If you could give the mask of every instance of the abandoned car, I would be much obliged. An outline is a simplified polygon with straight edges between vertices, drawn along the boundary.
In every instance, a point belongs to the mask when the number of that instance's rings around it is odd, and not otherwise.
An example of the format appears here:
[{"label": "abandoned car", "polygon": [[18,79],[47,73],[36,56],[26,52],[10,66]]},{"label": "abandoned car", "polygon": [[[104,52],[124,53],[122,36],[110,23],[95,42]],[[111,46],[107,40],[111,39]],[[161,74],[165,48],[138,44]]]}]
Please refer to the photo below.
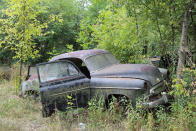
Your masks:
[{"label": "abandoned car", "polygon": [[42,112],[44,117],[50,116],[55,110],[55,106],[59,110],[65,110],[68,105],[68,96],[71,96],[72,104],[78,107],[82,107],[87,106],[89,100],[95,96],[103,96],[107,100],[111,99],[113,96],[119,99],[120,98],[124,97],[129,100],[131,100],[134,105],[137,98],[144,96],[148,98],[148,102],[144,104],[149,108],[153,108],[158,105],[163,104],[168,102],[167,94],[162,91],[165,91],[165,79],[167,75],[167,69],[160,69],[154,66],[146,64],[120,64],[111,53],[105,50],[97,49],[91,50],[84,50],[67,53],[56,56],[52,58],[49,62],[38,64],[36,65],[38,74],[31,75],[24,86],[29,86],[33,87],[33,81],[36,83],[38,77],[39,85],[39,90],[41,98],[42,108]]}]

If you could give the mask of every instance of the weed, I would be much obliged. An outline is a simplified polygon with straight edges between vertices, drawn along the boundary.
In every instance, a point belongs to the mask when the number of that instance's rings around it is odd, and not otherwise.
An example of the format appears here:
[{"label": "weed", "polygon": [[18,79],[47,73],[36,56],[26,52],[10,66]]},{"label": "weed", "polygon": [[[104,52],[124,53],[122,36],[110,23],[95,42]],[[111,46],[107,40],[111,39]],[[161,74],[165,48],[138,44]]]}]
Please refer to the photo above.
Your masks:
[{"label": "weed", "polygon": [[[61,112],[59,111],[50,118],[42,118],[41,111],[41,103],[33,100],[34,99],[22,99],[18,97],[16,93],[16,89],[14,86],[15,82],[14,81],[17,75],[12,77],[13,79],[9,81],[4,80],[0,82],[0,130],[6,131],[7,130],[41,130],[39,131],[52,130],[58,131],[67,130],[80,130],[79,124],[82,123],[84,124],[85,130],[100,131],[101,130],[105,131],[110,130],[140,131],[142,130],[147,131],[151,131],[155,130],[159,131],[172,130],[179,130],[196,131],[196,100],[195,96],[190,89],[194,86],[194,81],[186,81],[192,79],[193,76],[186,74],[186,79],[182,79],[180,83],[178,84],[174,82],[172,86],[173,90],[171,94],[175,95],[175,101],[171,103],[170,112],[166,111],[165,106],[160,106],[151,111],[144,110],[142,103],[145,102],[141,99],[136,100],[138,101],[133,106],[131,101],[122,100],[126,103],[126,110],[122,112],[119,110],[117,102],[120,102],[114,96],[109,104],[108,108],[105,107],[105,99],[102,97],[96,97],[92,99],[88,104],[88,108],[76,108],[75,103],[76,101],[72,95],[68,95],[66,99],[68,99],[68,104],[66,112]],[[12,73],[15,75],[15,72]]]}]

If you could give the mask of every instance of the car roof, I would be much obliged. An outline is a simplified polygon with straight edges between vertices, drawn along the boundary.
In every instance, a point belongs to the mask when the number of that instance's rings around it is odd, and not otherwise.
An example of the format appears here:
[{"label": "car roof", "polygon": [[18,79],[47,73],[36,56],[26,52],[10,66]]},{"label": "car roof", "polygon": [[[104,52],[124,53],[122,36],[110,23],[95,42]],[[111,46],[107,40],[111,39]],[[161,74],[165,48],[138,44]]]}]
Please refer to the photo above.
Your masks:
[{"label": "car roof", "polygon": [[93,49],[89,50],[83,50],[75,51],[71,52],[58,55],[52,58],[50,61],[54,61],[67,58],[78,58],[82,60],[83,60],[89,56],[100,54],[106,53],[110,53],[108,51],[101,49]]}]

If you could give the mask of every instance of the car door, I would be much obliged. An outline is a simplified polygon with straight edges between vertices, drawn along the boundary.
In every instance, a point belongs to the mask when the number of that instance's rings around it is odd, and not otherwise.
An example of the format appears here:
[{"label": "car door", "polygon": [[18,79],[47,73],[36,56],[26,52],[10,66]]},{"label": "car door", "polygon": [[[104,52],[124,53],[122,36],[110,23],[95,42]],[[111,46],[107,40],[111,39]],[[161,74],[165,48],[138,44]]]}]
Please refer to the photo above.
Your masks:
[{"label": "car door", "polygon": [[90,98],[90,90],[89,86],[90,84],[90,80],[83,74],[81,72],[71,61],[63,60],[64,61],[59,61],[44,63],[36,65],[37,67],[39,81],[40,87],[40,93],[42,105],[47,108],[50,105],[54,105],[60,110],[66,110],[67,108],[78,107],[83,107],[87,105]]}]

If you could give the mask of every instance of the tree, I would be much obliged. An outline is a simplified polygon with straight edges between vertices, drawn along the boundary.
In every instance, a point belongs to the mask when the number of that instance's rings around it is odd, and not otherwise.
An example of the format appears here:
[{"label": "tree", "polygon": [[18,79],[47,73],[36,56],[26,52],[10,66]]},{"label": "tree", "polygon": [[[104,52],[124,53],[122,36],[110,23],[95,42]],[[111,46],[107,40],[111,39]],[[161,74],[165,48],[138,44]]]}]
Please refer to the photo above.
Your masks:
[{"label": "tree", "polygon": [[85,8],[84,6],[81,13],[81,15],[80,28],[77,39],[77,42],[80,43],[84,50],[85,49],[90,49],[95,48],[97,43],[95,42],[93,37],[92,34],[93,33],[92,29],[92,25],[96,24],[98,17],[101,11],[104,11],[108,4],[108,2],[107,0],[84,0],[84,3],[85,1],[89,1],[86,3],[91,3],[90,4],[86,4]]},{"label": "tree", "polygon": [[43,31],[46,32],[46,35],[39,36],[35,38],[35,40],[38,44],[37,45],[41,48],[39,53],[40,55],[39,59],[34,59],[33,62],[39,62],[46,61],[52,57],[59,54],[67,52],[69,52],[71,48],[71,50],[77,50],[81,49],[81,48],[80,44],[76,42],[76,39],[79,31],[79,24],[81,17],[80,18],[81,11],[81,7],[80,2],[84,0],[55,0],[42,0],[42,5],[46,7],[45,10],[39,17],[40,20],[45,22],[50,21],[51,17],[53,21],[48,24],[48,28]]},{"label": "tree", "polygon": [[[78,39],[77,39],[85,49],[92,48],[102,48],[107,49],[121,59],[121,61],[128,62],[138,62],[134,60],[139,60],[137,55],[141,55],[141,48],[146,48],[147,50],[145,56],[162,56],[163,62],[162,67],[169,68],[171,67],[171,72],[175,71],[178,57],[178,51],[180,43],[181,27],[183,19],[183,15],[186,7],[183,5],[187,5],[191,0],[168,0],[164,1],[154,0],[144,0],[140,1],[136,0],[107,0],[107,5],[103,8],[97,12],[97,17],[85,17],[83,18],[80,26],[81,28]],[[195,34],[193,30],[192,33],[188,35],[191,47],[194,44],[193,39]],[[99,3],[93,4],[87,7],[86,12],[90,11],[90,7],[94,7],[96,4],[100,5]],[[189,25],[194,25],[194,17],[192,21]],[[120,46],[116,49],[116,45]]]},{"label": "tree", "polygon": [[1,26],[0,29],[0,34],[5,36],[1,38],[0,43],[0,47],[5,46],[3,47],[8,48],[14,51],[15,55],[14,57],[20,61],[20,80],[21,82],[22,68],[22,63],[27,61],[29,58],[33,58],[37,57],[38,49],[36,48],[36,44],[34,41],[34,37],[43,35],[42,30],[47,27],[47,23],[43,23],[38,20],[38,17],[42,11],[39,0],[8,0],[6,9],[2,10],[2,15],[0,21]]},{"label": "tree", "polygon": [[189,51],[187,43],[188,30],[189,22],[190,11],[193,7],[194,9],[194,0],[190,2],[187,7],[184,14],[184,18],[182,28],[182,32],[180,46],[178,53],[179,57],[178,59],[177,74],[177,78],[180,79],[181,79],[181,75],[182,69],[185,65],[186,55],[187,51],[188,53]]}]

